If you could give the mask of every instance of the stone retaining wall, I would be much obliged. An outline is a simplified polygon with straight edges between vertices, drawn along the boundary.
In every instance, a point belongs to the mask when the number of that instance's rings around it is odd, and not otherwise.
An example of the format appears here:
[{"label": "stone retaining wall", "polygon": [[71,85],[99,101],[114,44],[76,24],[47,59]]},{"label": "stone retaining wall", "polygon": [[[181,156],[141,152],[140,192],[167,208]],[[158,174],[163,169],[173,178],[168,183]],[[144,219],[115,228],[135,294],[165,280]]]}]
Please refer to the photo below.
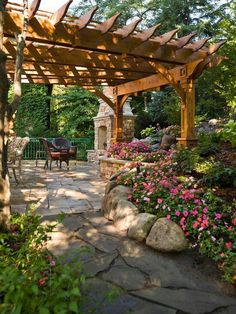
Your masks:
[{"label": "stone retaining wall", "polygon": [[130,161],[122,160],[118,160],[113,158],[101,157],[99,159],[99,166],[100,176],[104,178],[108,179],[114,174],[118,172],[120,168],[129,163],[130,163]]},{"label": "stone retaining wall", "polygon": [[101,209],[105,218],[114,222],[115,227],[121,231],[126,231],[128,237],[132,238],[138,241],[146,243],[147,246],[162,252],[180,252],[188,248],[188,243],[182,230],[176,223],[164,217],[159,219],[154,215],[147,213],[140,213],[137,207],[129,201],[132,192],[128,186],[117,185],[116,178],[114,175],[108,182],[105,191],[105,195],[103,199]]}]

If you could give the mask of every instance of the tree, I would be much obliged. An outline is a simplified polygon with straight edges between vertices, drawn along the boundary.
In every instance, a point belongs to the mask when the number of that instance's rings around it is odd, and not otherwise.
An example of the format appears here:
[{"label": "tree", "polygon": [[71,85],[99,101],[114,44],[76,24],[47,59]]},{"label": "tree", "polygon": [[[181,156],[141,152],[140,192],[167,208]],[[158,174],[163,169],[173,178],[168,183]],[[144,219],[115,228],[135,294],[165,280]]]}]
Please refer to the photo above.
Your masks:
[{"label": "tree", "polygon": [[28,28],[28,0],[23,0],[23,25],[21,34],[16,35],[17,49],[16,53],[15,70],[13,89],[14,90],[13,97],[11,104],[8,103],[8,94],[10,85],[7,77],[6,66],[6,55],[4,51],[4,13],[7,1],[4,0],[0,2],[0,224],[6,224],[6,223],[10,216],[10,188],[9,179],[7,171],[7,153],[9,129],[9,123],[18,107],[21,95],[21,77],[25,43],[25,40]]},{"label": "tree", "polygon": [[56,86],[54,90],[52,102],[51,116],[52,122],[52,127],[51,131],[54,135],[58,135],[70,137],[78,137],[89,136],[93,135],[93,131],[94,127],[92,118],[97,114],[99,105],[97,97],[84,89],[77,86],[73,86],[65,88],[64,87]]}]

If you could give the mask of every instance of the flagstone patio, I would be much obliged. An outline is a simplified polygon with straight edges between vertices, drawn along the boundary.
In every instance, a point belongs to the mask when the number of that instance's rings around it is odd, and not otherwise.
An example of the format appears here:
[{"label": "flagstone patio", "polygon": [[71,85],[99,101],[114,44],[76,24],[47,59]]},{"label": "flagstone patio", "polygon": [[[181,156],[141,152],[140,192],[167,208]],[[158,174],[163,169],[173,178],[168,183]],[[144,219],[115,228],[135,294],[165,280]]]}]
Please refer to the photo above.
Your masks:
[{"label": "flagstone patio", "polygon": [[[235,289],[230,285],[222,283],[214,264],[207,259],[200,257],[193,251],[189,251],[179,254],[165,254],[154,251],[149,248],[126,237],[125,233],[117,231],[113,224],[104,218],[99,210],[106,183],[99,175],[96,166],[80,163],[76,166],[72,163],[68,172],[64,167],[61,171],[55,167],[50,171],[43,169],[43,162],[36,168],[34,162],[25,162],[23,168],[23,183],[17,186],[13,181],[11,187],[12,210],[23,212],[27,204],[35,203],[37,213],[43,216],[43,223],[55,221],[57,215],[62,211],[66,214],[65,219],[57,227],[52,236],[52,240],[48,243],[48,247],[56,256],[61,257],[67,262],[74,260],[83,262],[85,271],[88,277],[84,288],[89,301],[83,310],[84,313],[116,314],[131,313],[145,314],[204,313],[226,314],[236,313]],[[108,302],[106,297],[112,293],[117,295],[114,299]]]}]

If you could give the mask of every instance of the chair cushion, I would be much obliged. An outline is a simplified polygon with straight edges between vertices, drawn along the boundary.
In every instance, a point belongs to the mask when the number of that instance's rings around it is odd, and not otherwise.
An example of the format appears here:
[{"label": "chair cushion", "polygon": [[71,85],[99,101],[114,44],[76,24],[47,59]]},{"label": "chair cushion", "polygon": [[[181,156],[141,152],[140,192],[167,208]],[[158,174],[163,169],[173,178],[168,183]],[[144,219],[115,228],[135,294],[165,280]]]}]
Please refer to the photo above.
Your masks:
[{"label": "chair cushion", "polygon": [[60,154],[62,153],[59,152],[55,152],[51,151],[51,156],[54,158],[60,158]]}]

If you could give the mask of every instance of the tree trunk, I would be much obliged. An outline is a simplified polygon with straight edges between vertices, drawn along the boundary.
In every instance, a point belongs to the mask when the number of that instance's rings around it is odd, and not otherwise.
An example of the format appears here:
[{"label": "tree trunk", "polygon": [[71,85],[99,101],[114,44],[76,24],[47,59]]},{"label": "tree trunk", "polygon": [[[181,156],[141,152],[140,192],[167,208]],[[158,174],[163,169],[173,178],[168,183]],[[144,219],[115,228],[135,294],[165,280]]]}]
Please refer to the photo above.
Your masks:
[{"label": "tree trunk", "polygon": [[9,83],[6,70],[6,55],[4,52],[4,47],[3,43],[4,39],[4,16],[3,12],[5,11],[6,1],[0,1],[0,225],[5,225],[10,217],[10,186],[7,168],[7,153],[8,145],[9,127],[9,123],[18,107],[21,95],[21,77],[24,54],[25,40],[28,29],[28,0],[23,0],[23,17],[22,32],[16,36],[17,44],[16,60],[15,65],[14,88],[14,94],[13,101],[11,105],[8,104],[8,99]]},{"label": "tree trunk", "polygon": [[5,3],[1,1],[0,8],[0,225],[5,225],[10,216],[10,193],[9,178],[7,172],[7,148],[8,128],[8,124],[6,124],[7,116],[8,96],[9,86],[9,82],[7,77],[6,66],[6,55],[3,50],[3,42],[4,36],[3,29],[4,23],[3,12],[5,9]]}]

